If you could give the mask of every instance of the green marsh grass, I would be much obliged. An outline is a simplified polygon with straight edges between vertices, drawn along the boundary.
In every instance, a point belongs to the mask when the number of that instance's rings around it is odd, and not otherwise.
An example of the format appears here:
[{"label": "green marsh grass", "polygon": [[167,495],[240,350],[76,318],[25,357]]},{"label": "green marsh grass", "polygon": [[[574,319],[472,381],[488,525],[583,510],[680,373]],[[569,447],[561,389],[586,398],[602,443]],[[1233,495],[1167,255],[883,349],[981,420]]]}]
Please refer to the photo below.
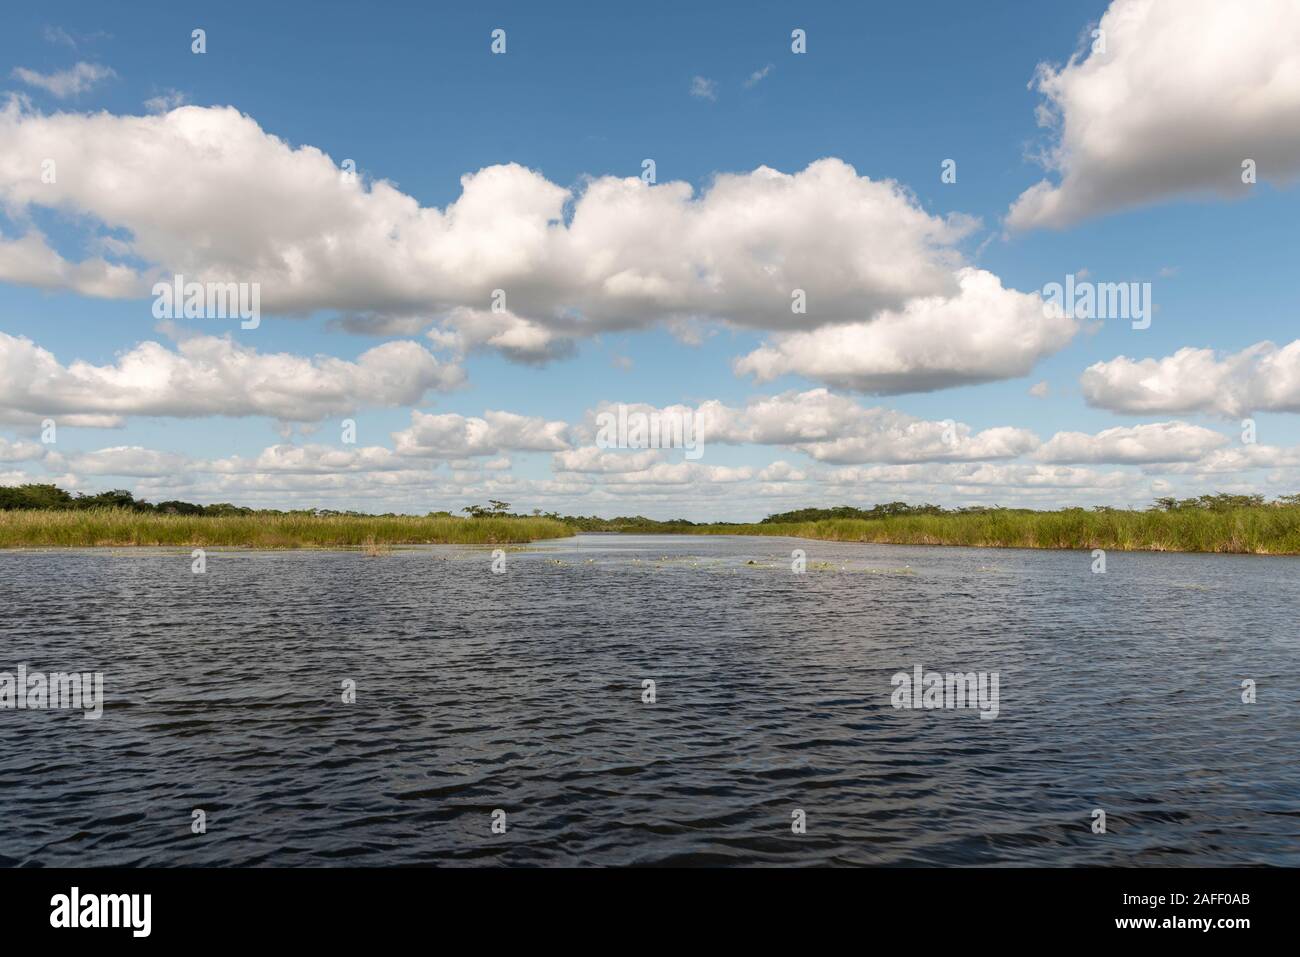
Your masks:
[{"label": "green marsh grass", "polygon": [[423,544],[491,544],[522,543],[541,539],[566,537],[574,533],[566,524],[547,518],[516,517],[474,518],[399,516],[316,516],[308,514],[256,514],[232,516],[184,516],[107,508],[76,510],[26,510],[0,511],[0,547],[178,546],[272,548],[360,548],[377,555],[385,546]]},{"label": "green marsh grass", "polygon": [[[1008,509],[961,513],[896,515],[873,519],[834,519],[797,523],[724,524],[664,527],[675,533],[783,536],[849,542],[1020,548],[1138,550],[1282,555],[1300,553],[1300,505],[1262,505],[1227,509],[1189,509],[1137,511],[1068,509],[1048,512]],[[100,508],[73,510],[0,510],[0,548],[29,547],[157,546],[280,548],[355,548],[379,557],[391,546],[421,544],[504,545],[571,536],[577,530],[563,522],[543,517],[449,517],[312,515],[308,513],[190,516]]]},{"label": "green marsh grass", "polygon": [[1050,512],[1005,509],[982,512],[891,516],[878,519],[833,519],[803,523],[695,527],[689,531],[706,534],[744,534],[784,536],[850,542],[919,545],[951,545],[1018,548],[1138,550],[1284,555],[1300,553],[1300,506],[1264,505],[1220,510],[1192,509],[1139,511],[1067,509]]}]

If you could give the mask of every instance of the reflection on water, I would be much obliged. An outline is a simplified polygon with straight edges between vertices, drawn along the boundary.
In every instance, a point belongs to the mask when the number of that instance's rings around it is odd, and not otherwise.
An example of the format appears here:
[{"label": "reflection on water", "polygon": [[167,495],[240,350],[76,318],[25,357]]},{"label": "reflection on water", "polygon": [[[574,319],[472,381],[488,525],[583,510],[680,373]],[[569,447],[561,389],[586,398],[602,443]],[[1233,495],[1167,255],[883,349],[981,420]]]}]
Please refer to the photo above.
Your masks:
[{"label": "reflection on water", "polygon": [[[450,547],[407,549],[376,559],[353,553],[209,551],[206,575],[191,575],[188,550],[0,552],[0,669],[104,671],[106,703],[99,722],[65,711],[0,710],[0,864],[547,864],[1300,864],[1300,683],[1296,676],[1300,560],[1285,558],[1110,553],[1105,576],[1092,574],[1089,553],[894,547],[759,538],[585,536],[508,552],[506,574],[491,574],[491,550]],[[917,666],[940,672],[999,672],[1001,708],[993,721],[972,710],[895,710],[890,676]],[[807,551],[807,574],[790,573],[794,548]],[[207,812],[207,834],[191,834],[193,809]],[[1257,703],[1241,703],[1242,680],[1257,682]],[[1107,834],[1091,832],[1093,809],[1105,809]],[[793,810],[806,812],[807,834],[791,833]],[[357,703],[341,703],[343,680],[356,681]],[[506,833],[491,833],[493,810],[506,811]],[[656,703],[642,704],[643,680],[655,681]]]}]

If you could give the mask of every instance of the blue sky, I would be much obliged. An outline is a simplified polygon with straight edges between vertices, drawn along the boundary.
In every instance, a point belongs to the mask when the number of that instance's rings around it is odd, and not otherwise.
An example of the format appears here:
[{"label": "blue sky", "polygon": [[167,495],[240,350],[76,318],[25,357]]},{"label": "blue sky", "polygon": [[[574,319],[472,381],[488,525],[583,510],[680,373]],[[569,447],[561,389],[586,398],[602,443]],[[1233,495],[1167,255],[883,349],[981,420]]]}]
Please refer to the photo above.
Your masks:
[{"label": "blue sky", "polygon": [[[119,414],[109,429],[66,423],[83,410],[48,377],[13,383],[0,424],[2,481],[56,481],[85,490],[126,486],[145,496],[421,511],[495,497],[546,510],[749,518],[794,505],[889,500],[1141,505],[1163,492],[1297,491],[1290,451],[1300,440],[1285,361],[1219,369],[1234,400],[1085,392],[1079,377],[1093,363],[1169,358],[1186,346],[1213,350],[1220,359],[1268,340],[1283,347],[1292,336],[1296,147],[1282,136],[1300,94],[1268,87],[1252,68],[1288,60],[1263,31],[1197,11],[1122,0],[1107,2],[870,5],[661,3],[634,11],[606,4],[401,5],[385,11],[334,3],[189,5],[57,3],[11,10],[0,43],[0,82],[18,138],[0,187],[0,238],[35,236],[65,264],[98,257],[130,268],[137,281],[108,291],[50,278],[14,249],[0,254],[0,331],[47,351],[65,371],[78,361],[106,369],[142,341],[176,347],[152,314],[148,278],[202,258],[245,198],[240,178],[196,169],[193,190],[210,201],[207,224],[183,210],[185,175],[183,150],[131,165],[112,146],[139,116],[166,142],[172,106],[224,137],[234,129],[216,110],[232,106],[262,137],[283,140],[286,165],[308,148],[355,162],[367,191],[382,180],[420,207],[444,209],[462,196],[461,176],[513,163],[570,192],[563,225],[592,177],[639,177],[645,157],[656,161],[657,186],[685,180],[698,202],[719,175],[771,168],[792,176],[829,157],[870,181],[895,180],[907,202],[887,215],[967,216],[979,222],[943,244],[948,263],[991,272],[1005,289],[1031,294],[1070,273],[1102,282],[1150,282],[1157,311],[1148,330],[1121,319],[1088,324],[977,385],[944,367],[891,394],[845,382],[804,361],[765,381],[736,373],[735,360],[801,331],[736,313],[690,319],[693,338],[655,309],[574,337],[568,355],[542,363],[484,345],[431,345],[424,332],[445,322],[452,304],[432,277],[422,306],[401,331],[348,332],[337,323],[373,290],[304,279],[316,307],[290,316],[271,307],[255,331],[208,319],[180,324],[193,335],[222,337],[261,354],[350,360],[391,341],[413,341],[462,373],[462,383],[401,401],[356,391],[354,407],[248,415],[214,401],[209,415],[139,399],[145,373],[112,378]],[[356,418],[361,448],[394,449],[413,412],[474,418],[490,409],[568,425],[563,451],[591,445],[578,426],[602,403],[727,407],[737,435],[755,428],[748,404],[787,395],[789,419],[815,406],[822,433],[712,442],[700,467],[657,476],[559,469],[547,442],[498,440],[455,456],[441,448],[384,469],[397,484],[377,488],[367,470],[348,464],[330,485],[304,485],[283,469],[261,472],[246,464],[272,445],[337,446],[340,419]],[[1040,179],[1058,184],[1072,171],[1099,211],[1057,223],[1007,225],[1011,205]],[[1033,433],[1011,453],[911,449],[911,420]],[[91,168],[124,191],[67,189],[48,202],[22,182],[39,171],[32,144],[61,143],[60,181]],[[1227,61],[1198,72],[1198,49],[1164,50],[1181,17],[1202,17],[1209,51],[1215,30],[1234,39]],[[1048,99],[1035,74],[1045,62],[1063,79],[1065,123],[1042,127],[1035,112]],[[1225,196],[1212,169],[1219,152],[1224,176],[1234,176],[1238,157],[1266,157],[1257,184]],[[865,238],[850,222],[841,251],[847,264],[891,246],[888,223]],[[310,199],[270,197],[255,209],[273,226],[308,218]],[[1264,98],[1253,126],[1208,94],[1222,88]],[[745,256],[730,234],[700,238],[700,263]],[[1088,105],[1126,77],[1131,86],[1109,126]],[[814,395],[824,388],[831,397],[903,417],[885,428]],[[80,63],[100,72],[77,93],[56,79]],[[967,483],[952,468],[1039,470]],[[1240,419],[1250,416],[1268,453],[1240,449]],[[65,420],[55,444],[38,442],[46,405]],[[758,471],[781,460],[804,477],[764,482]],[[852,434],[862,441],[852,455],[825,452],[826,442]],[[1043,451],[1057,433],[1082,433],[1095,441]],[[312,222],[288,240],[311,243],[335,227]],[[583,288],[557,306],[579,315],[595,293]],[[1107,26],[1109,53],[1087,53],[1091,29]],[[1145,196],[1121,198],[1123,178],[1152,180]],[[836,316],[829,326],[877,321],[878,309]],[[1094,439],[1101,432],[1171,423],[1164,431]],[[240,280],[227,260],[212,260],[207,277]],[[905,476],[843,472],[901,465],[920,467]],[[556,318],[541,308],[520,318],[551,330]],[[807,31],[807,54],[791,53],[791,29]],[[488,50],[494,28],[506,29],[507,53]],[[1056,147],[1065,157],[1051,170],[1034,157]],[[956,159],[957,182],[940,182],[940,163]],[[207,52],[191,52],[193,29],[206,30]],[[872,296],[848,283],[844,307]],[[88,131],[70,133],[53,121],[62,115]],[[933,291],[921,279],[900,303]],[[1152,117],[1176,117],[1187,129],[1160,126]],[[275,303],[282,287],[261,277]],[[115,128],[93,130],[101,112]],[[1187,377],[1170,359],[1165,376]],[[1228,438],[1216,449],[1204,429]]]}]

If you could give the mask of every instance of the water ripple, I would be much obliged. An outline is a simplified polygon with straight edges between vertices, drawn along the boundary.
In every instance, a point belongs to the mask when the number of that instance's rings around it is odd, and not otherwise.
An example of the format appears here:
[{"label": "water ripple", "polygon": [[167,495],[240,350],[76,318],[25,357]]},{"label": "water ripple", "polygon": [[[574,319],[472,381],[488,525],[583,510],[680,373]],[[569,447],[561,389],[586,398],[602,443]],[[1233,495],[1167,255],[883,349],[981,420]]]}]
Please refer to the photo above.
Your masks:
[{"label": "water ripple", "polygon": [[[1300,865],[1300,686],[1295,673],[1300,559],[1114,553],[1100,576],[1085,553],[910,548],[747,538],[585,536],[508,553],[506,575],[492,575],[490,550],[447,547],[401,549],[378,560],[353,553],[209,551],[206,575],[193,576],[184,550],[0,552],[0,671],[103,671],[107,699],[101,721],[83,721],[79,712],[0,710],[0,865],[1006,865]],[[999,717],[982,721],[974,710],[894,710],[890,677],[917,664],[934,671],[998,671]],[[805,548],[810,571],[791,575],[788,555]],[[1242,704],[1240,683],[1254,679],[1259,700]],[[1107,833],[1092,833],[1093,808],[1105,809]],[[191,832],[193,810],[206,812],[207,833]],[[356,704],[341,701],[343,680],[356,682]],[[643,680],[656,682],[656,702],[642,703]],[[791,832],[793,811],[806,814],[806,833]],[[505,833],[491,830],[496,810],[506,812]]]}]

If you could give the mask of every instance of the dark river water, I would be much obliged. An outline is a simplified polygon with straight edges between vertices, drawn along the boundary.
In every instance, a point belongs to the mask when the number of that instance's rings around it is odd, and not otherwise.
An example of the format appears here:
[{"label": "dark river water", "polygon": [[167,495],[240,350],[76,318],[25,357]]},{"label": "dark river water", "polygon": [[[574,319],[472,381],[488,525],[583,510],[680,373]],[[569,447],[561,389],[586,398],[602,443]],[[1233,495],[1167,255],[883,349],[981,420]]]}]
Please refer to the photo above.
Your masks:
[{"label": "dark river water", "polygon": [[[102,671],[105,702],[99,721],[74,710],[0,709],[0,865],[744,864],[749,865],[1300,865],[1300,559],[1109,553],[1106,574],[1094,574],[1089,553],[852,545],[766,538],[585,536],[507,552],[504,573],[493,574],[491,549],[424,547],[372,558],[355,553],[208,551],[206,574],[192,574],[188,550],[0,551],[0,672]],[[979,708],[894,708],[894,674],[997,672],[997,717],[981,718]],[[807,551],[807,574],[791,572],[794,548]],[[195,809],[206,815],[206,833],[192,833]],[[1256,701],[1242,702],[1244,680],[1254,681]],[[344,682],[355,682],[355,703],[343,703]],[[504,811],[504,833],[493,832],[494,812]]]}]

